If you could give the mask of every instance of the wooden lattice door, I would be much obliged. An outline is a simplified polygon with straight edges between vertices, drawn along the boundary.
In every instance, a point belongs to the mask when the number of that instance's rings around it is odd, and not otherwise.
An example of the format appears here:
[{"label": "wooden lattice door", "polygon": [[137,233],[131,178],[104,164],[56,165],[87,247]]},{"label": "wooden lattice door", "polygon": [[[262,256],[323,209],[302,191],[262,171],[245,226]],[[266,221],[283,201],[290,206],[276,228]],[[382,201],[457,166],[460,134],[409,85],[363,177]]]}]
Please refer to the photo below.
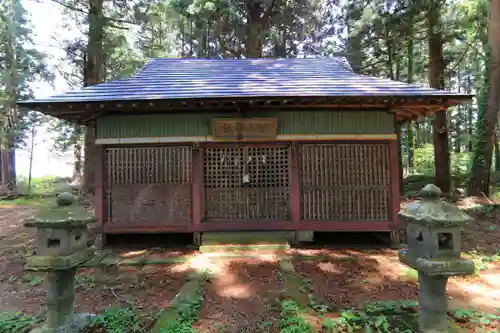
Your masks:
[{"label": "wooden lattice door", "polygon": [[304,144],[299,147],[299,164],[301,195],[301,219],[309,221],[386,221],[391,219],[390,202],[390,174],[389,145],[385,143],[362,144],[358,143],[333,143],[331,144]]},{"label": "wooden lattice door", "polygon": [[131,224],[170,224],[187,226],[191,221],[191,192],[192,152],[190,146],[166,146],[164,147],[138,147],[106,148],[105,153],[105,219],[106,223]]},{"label": "wooden lattice door", "polygon": [[246,146],[211,147],[204,149],[204,184],[205,194],[204,199],[205,221],[284,220],[289,219],[289,150],[287,146]]}]

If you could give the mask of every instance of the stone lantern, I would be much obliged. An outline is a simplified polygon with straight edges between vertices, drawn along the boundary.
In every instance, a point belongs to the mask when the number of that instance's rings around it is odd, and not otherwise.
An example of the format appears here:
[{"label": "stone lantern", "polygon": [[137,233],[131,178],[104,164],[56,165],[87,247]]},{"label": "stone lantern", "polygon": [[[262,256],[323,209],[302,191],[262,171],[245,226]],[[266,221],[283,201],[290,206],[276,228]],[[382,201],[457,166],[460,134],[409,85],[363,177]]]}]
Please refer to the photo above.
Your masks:
[{"label": "stone lantern", "polygon": [[420,192],[421,199],[410,203],[407,207],[399,213],[400,221],[406,225],[407,233],[407,242],[408,248],[399,252],[400,261],[418,271],[420,288],[419,297],[420,317],[419,317],[421,332],[448,332],[446,284],[450,276],[472,275],[474,271],[474,265],[473,261],[461,258],[461,228],[473,219],[454,205],[445,202],[440,199],[441,191],[436,185],[428,184]]},{"label": "stone lantern", "polygon": [[56,206],[41,211],[25,221],[24,226],[37,228],[35,245],[37,254],[26,259],[26,269],[30,270],[47,272],[46,280],[47,290],[46,304],[47,308],[47,318],[45,324],[39,331],[45,333],[62,331],[67,332],[77,331],[87,324],[88,315],[76,315],[72,313],[75,294],[75,275],[77,266],[89,260],[93,255],[93,250],[87,246],[88,234],[88,224],[96,222],[96,217],[84,207],[74,204],[74,196],[69,193],[61,193],[58,197]]}]

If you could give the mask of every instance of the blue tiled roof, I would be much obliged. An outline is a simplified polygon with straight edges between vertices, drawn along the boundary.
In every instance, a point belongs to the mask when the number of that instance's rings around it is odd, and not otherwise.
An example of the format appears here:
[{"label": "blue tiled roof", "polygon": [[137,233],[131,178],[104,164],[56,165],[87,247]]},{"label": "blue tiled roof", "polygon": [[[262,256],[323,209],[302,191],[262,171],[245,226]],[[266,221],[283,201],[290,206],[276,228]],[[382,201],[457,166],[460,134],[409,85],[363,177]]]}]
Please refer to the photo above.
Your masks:
[{"label": "blue tiled roof", "polygon": [[407,83],[355,74],[344,57],[326,58],[282,59],[226,59],[222,60],[159,58],[150,59],[144,67],[134,76],[72,91],[47,98],[28,101],[20,104],[31,103],[85,102],[108,101],[188,99],[296,96],[300,97],[373,96],[410,96],[415,97],[460,95],[447,91],[437,90]]}]

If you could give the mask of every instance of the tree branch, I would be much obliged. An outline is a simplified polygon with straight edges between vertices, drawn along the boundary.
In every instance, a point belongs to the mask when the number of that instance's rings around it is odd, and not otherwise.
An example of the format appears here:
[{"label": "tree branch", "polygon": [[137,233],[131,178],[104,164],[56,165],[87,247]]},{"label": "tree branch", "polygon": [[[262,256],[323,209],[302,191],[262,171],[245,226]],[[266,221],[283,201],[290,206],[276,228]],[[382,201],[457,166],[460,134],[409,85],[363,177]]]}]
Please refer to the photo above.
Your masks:
[{"label": "tree branch", "polygon": [[131,29],[123,26],[116,25],[112,23],[109,23],[108,21],[107,27],[110,27],[122,30],[129,30]]},{"label": "tree branch", "polygon": [[467,46],[465,50],[461,55],[456,62],[456,64],[448,71],[451,73],[458,68],[461,62],[464,58],[466,54],[467,54],[471,47],[471,44],[467,44]]},{"label": "tree branch", "polygon": [[[61,0],[49,0],[64,7],[69,10],[76,11],[83,14],[88,15],[89,13],[83,9],[68,5],[68,4]],[[109,25],[109,21],[126,24],[138,25],[140,23],[124,19],[112,18],[108,17],[104,17],[105,20],[108,21],[108,25]],[[128,28],[124,28],[113,25],[113,27],[121,29],[126,29]]]},{"label": "tree branch", "polygon": [[458,40],[464,43],[465,43],[471,48],[472,48],[484,59],[486,58],[485,54],[476,46],[472,43],[468,41],[460,36],[461,37],[457,37],[457,41]]},{"label": "tree branch", "polygon": [[64,2],[60,0],[49,0],[60,5],[70,10],[75,11],[88,15],[88,12],[84,11],[83,9],[71,6]]},{"label": "tree branch", "polygon": [[217,40],[220,46],[223,50],[228,52],[232,55],[237,58],[240,58],[242,54],[242,51],[235,48],[229,48],[225,42],[221,37],[222,27],[223,23],[219,20],[215,25],[215,31],[217,35]]},{"label": "tree branch", "polygon": [[219,34],[218,33],[217,38],[218,42],[222,49],[232,54],[234,57],[239,58],[241,57],[242,53],[242,52],[235,49],[229,48],[225,42],[223,40]]},{"label": "tree branch", "polygon": [[260,20],[260,23],[266,24],[268,21],[274,8],[276,1],[277,0],[272,0],[271,4],[269,6],[264,12]]},{"label": "tree branch", "polygon": [[[141,23],[128,20],[115,18],[104,17],[104,19],[108,21],[112,21],[118,23],[129,24],[134,25],[138,25]],[[55,0],[51,0],[53,1]],[[116,27],[115,25],[114,27]],[[125,27],[124,29],[126,29]]]}]

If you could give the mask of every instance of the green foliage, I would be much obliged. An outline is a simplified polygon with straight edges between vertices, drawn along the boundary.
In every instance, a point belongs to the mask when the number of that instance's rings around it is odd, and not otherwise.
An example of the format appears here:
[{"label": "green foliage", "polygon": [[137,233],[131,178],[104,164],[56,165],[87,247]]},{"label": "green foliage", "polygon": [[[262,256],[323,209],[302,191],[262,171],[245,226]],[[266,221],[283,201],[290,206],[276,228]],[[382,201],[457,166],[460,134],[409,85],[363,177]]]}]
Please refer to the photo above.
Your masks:
[{"label": "green foliage", "polygon": [[[414,149],[414,172],[417,174],[430,175],[434,175],[434,149],[432,145],[428,144],[421,148]],[[462,153],[450,153],[450,159],[452,174],[456,175],[460,175],[468,173],[470,167],[472,155],[471,153],[464,152]]]},{"label": "green foliage", "polygon": [[0,312],[0,333],[17,333],[28,332],[31,327],[35,324],[35,319],[22,313],[10,313]]},{"label": "green foliage", "polygon": [[105,328],[108,333],[115,333],[138,332],[141,330],[140,323],[139,324],[140,318],[135,309],[131,308],[121,308],[113,306],[106,309],[105,312],[93,318],[92,319],[90,325],[101,326]]},{"label": "green foliage", "polygon": [[[44,176],[42,177],[35,177],[31,179],[31,189],[30,193],[34,195],[39,195],[50,194],[55,193],[57,187],[59,183],[67,182],[67,180],[61,179],[54,176]],[[18,178],[16,185],[20,193],[28,193],[28,179],[25,175]]]},{"label": "green foliage", "polygon": [[328,312],[332,310],[327,305],[318,303],[311,294],[308,294],[308,306],[314,310],[316,312],[323,314]]},{"label": "green foliage", "polygon": [[90,290],[96,287],[97,283],[96,278],[94,275],[90,275],[80,274],[75,276],[75,280],[76,288],[81,288],[85,290]]},{"label": "green foliage", "polygon": [[[487,204],[483,205],[477,206],[467,209],[466,212],[471,215],[481,219],[485,219],[489,218],[494,217],[500,212],[500,204]],[[493,231],[497,228],[493,228],[493,230],[491,231]]]},{"label": "green foliage", "polygon": [[[383,301],[369,302],[365,304],[359,309],[347,309],[340,312],[338,317],[334,318],[325,318],[323,322],[323,326],[326,332],[366,332],[389,333],[414,333],[418,332],[418,318],[417,303],[412,300],[406,300],[402,301]],[[500,313],[490,314],[468,309],[455,309],[448,312],[450,325],[454,327],[459,328],[457,324],[472,324],[478,332],[487,332],[488,327],[492,328],[496,325],[500,324]]]},{"label": "green foliage", "polygon": [[495,263],[500,262],[500,247],[498,253],[490,255],[486,255],[480,254],[475,251],[472,251],[468,253],[472,258],[472,260],[474,260],[475,265],[474,270],[475,268],[474,274],[475,276],[479,276],[481,271],[488,269],[491,267],[491,263]]},{"label": "green foliage", "polygon": [[39,285],[43,282],[43,278],[41,276],[32,274],[33,273],[27,273],[23,275],[22,280],[25,283],[31,286],[35,286]]},{"label": "green foliage", "polygon": [[323,325],[327,332],[351,332],[363,330],[367,332],[394,333],[413,333],[415,327],[415,312],[416,302],[412,301],[391,301],[387,302],[374,302],[366,303],[360,310],[352,309],[345,310],[341,312],[339,317],[334,319],[330,318],[325,319]]},{"label": "green foliage", "polygon": [[404,270],[404,274],[411,280],[418,280],[418,271],[412,268],[406,267]]},{"label": "green foliage", "polygon": [[500,313],[486,313],[482,312],[472,309],[456,309],[449,312],[452,318],[459,322],[465,322],[484,327],[485,326],[489,326],[495,324],[500,325]]},{"label": "green foliage", "polygon": [[33,97],[32,85],[36,80],[52,81],[52,76],[47,69],[43,54],[39,52],[33,42],[33,33],[31,29],[25,8],[21,0],[5,0],[0,3],[0,57],[2,61],[0,65],[0,124],[1,128],[0,139],[4,145],[10,141],[16,146],[23,145],[26,137],[26,132],[30,126],[30,120],[34,120],[25,112],[20,112],[15,106],[16,100],[24,100]]},{"label": "green foliage", "polygon": [[281,333],[302,333],[311,332],[312,328],[311,324],[307,323],[304,318],[300,315],[301,311],[300,307],[295,301],[288,299],[281,301],[280,308],[280,318],[278,324]]},{"label": "green foliage", "polygon": [[177,314],[175,318],[168,321],[165,328],[160,328],[160,333],[196,333],[196,330],[192,327],[193,323],[197,321],[199,317],[199,313],[201,305],[204,297],[200,296],[193,299],[182,302],[177,309]]}]

